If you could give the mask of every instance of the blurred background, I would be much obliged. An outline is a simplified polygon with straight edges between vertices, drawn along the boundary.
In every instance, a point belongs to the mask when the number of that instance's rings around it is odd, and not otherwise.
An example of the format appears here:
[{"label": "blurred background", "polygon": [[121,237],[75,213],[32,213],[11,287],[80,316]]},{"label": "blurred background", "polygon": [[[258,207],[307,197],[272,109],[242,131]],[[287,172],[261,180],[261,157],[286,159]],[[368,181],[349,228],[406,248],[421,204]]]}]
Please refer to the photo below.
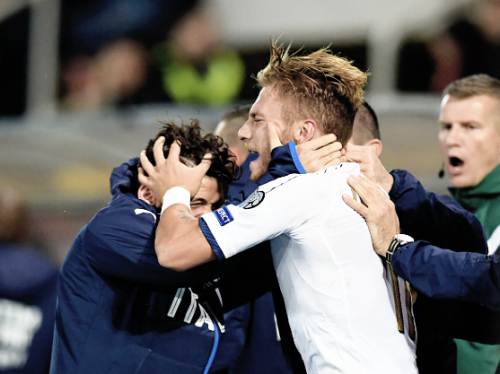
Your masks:
[{"label": "blurred background", "polygon": [[388,169],[403,168],[417,176],[428,189],[446,194],[447,180],[437,178],[442,163],[437,140],[440,93],[448,83],[463,76],[482,72],[500,78],[500,0],[312,0],[308,1],[284,0],[0,0],[0,187],[12,190],[25,199],[30,215],[27,238],[57,265],[61,264],[77,232],[110,199],[109,176],[112,168],[137,155],[160,128],[159,120],[199,118],[207,131],[213,130],[224,112],[236,104],[253,101],[258,93],[252,78],[267,63],[270,40],[278,38],[295,49],[313,50],[326,46],[355,62],[358,67],[371,72],[366,98],[378,113],[384,147],[382,159]]}]

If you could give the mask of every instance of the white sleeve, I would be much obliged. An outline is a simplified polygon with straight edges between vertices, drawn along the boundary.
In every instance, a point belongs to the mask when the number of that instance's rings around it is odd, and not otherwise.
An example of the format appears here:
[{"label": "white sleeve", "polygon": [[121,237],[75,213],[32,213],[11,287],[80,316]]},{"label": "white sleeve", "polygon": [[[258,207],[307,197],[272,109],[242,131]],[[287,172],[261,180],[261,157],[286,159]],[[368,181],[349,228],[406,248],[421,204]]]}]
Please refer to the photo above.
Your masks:
[{"label": "white sleeve", "polygon": [[[283,233],[289,232],[300,225],[306,219],[305,214],[308,209],[303,209],[307,202],[302,200],[299,204],[296,198],[297,194],[291,191],[296,190],[298,186],[294,178],[285,177],[262,186],[257,190],[246,200],[238,206],[232,205],[225,206],[211,213],[201,216],[210,232],[208,236],[202,228],[215,253],[220,249],[225,258],[230,257],[244,250],[264,241],[274,238]],[[210,233],[213,237],[211,242]]]}]

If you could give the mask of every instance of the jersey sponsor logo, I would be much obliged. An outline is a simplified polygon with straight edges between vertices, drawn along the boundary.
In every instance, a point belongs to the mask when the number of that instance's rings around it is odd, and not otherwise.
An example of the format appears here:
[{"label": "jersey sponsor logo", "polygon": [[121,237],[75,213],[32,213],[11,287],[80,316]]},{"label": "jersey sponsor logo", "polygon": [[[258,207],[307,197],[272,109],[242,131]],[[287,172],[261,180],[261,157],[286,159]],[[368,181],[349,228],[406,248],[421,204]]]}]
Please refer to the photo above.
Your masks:
[{"label": "jersey sponsor logo", "polygon": [[223,226],[233,221],[234,219],[229,210],[226,206],[224,206],[213,212],[215,215],[220,225]]},{"label": "jersey sponsor logo", "polygon": [[257,207],[263,201],[265,197],[265,193],[262,191],[256,190],[239,206],[243,207],[245,209],[249,209]]}]

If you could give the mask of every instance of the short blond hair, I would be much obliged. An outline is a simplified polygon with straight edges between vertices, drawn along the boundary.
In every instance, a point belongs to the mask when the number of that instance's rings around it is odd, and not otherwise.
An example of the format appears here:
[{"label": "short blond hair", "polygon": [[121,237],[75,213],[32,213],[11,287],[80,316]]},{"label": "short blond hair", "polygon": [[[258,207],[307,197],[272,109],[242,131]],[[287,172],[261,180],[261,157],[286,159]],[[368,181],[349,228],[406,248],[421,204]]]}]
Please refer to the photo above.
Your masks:
[{"label": "short blond hair", "polygon": [[329,49],[323,48],[307,55],[290,54],[290,45],[286,48],[273,42],[270,47],[271,53],[269,64],[255,77],[260,88],[269,87],[284,101],[283,112],[284,122],[290,124],[298,120],[310,118],[316,121],[320,129],[325,133],[334,133],[344,146],[351,136],[355,114],[363,102],[364,93],[363,88],[367,81],[368,73],[363,72],[346,59],[331,53]]}]

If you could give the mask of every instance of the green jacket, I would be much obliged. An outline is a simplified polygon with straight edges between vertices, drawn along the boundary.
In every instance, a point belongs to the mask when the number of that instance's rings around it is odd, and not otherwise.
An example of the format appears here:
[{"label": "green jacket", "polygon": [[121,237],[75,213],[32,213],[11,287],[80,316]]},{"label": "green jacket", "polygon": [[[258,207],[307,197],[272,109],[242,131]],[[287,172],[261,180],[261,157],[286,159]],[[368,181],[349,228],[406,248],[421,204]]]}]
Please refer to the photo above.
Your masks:
[{"label": "green jacket", "polygon": [[500,164],[475,187],[462,189],[458,188],[451,188],[449,189],[453,197],[466,209],[473,213],[479,220],[482,224],[485,230],[488,239],[494,231],[500,224]]},{"label": "green jacket", "polygon": [[[490,238],[495,229],[500,226],[500,164],[495,169],[482,180],[477,186],[470,188],[451,188],[449,189],[453,197],[466,209],[473,213],[479,220],[485,229],[486,237]],[[458,374],[494,374],[500,360],[500,345],[485,345],[456,339],[457,347],[457,356]],[[497,254],[500,253],[497,246]]]}]

